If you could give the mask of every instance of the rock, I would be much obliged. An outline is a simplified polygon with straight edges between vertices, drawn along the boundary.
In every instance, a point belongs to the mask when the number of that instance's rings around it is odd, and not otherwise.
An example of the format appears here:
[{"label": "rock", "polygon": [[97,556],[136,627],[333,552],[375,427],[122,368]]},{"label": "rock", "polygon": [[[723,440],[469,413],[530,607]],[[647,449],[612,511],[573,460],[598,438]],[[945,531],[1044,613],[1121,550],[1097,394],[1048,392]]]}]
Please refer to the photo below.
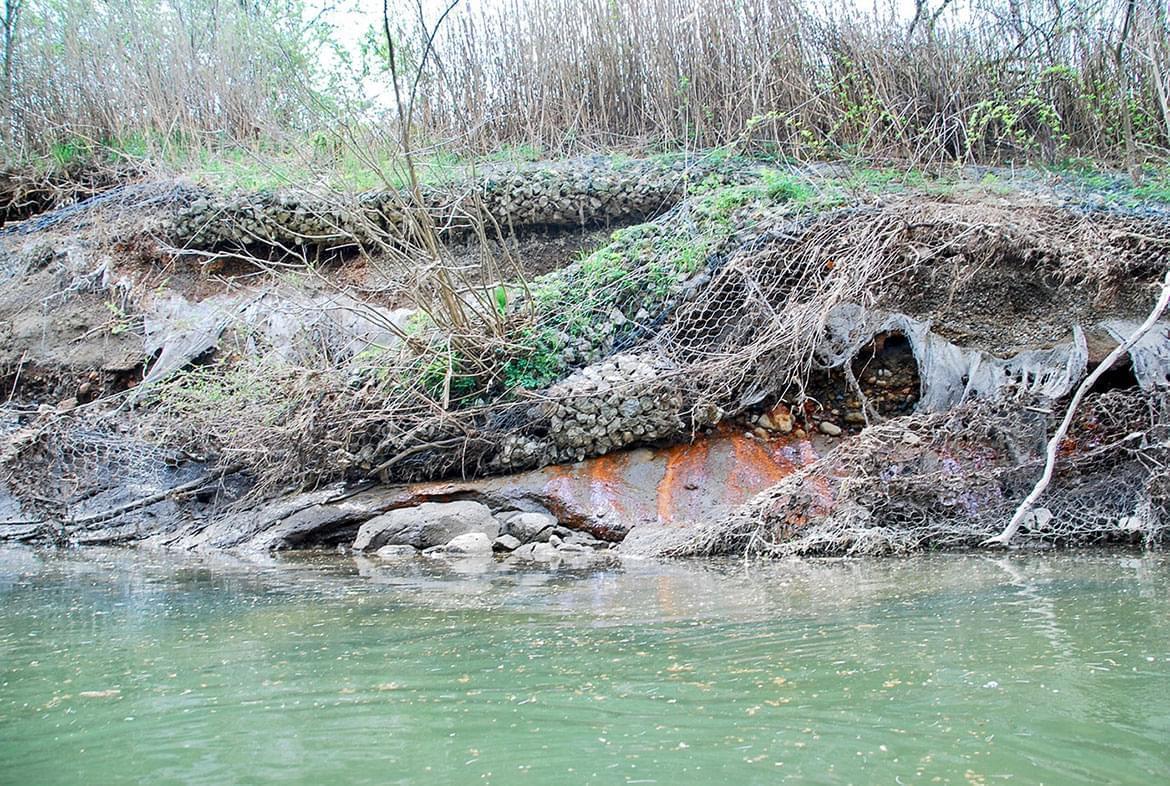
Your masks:
[{"label": "rock", "polygon": [[465,554],[486,555],[491,553],[493,549],[493,543],[486,533],[480,532],[469,532],[457,536],[446,544],[445,551],[450,554]]},{"label": "rock", "polygon": [[625,418],[633,418],[641,414],[642,408],[640,400],[636,398],[625,399],[619,406],[618,409],[619,414]]},{"label": "rock", "polygon": [[521,546],[520,540],[511,535],[505,534],[496,538],[492,545],[493,551],[501,551],[510,552],[514,551]]},{"label": "rock", "polygon": [[587,533],[576,531],[572,531],[570,535],[564,538],[564,542],[578,544],[592,548],[601,548],[605,546],[604,542],[597,539]]},{"label": "rock", "polygon": [[768,414],[773,430],[783,433],[791,433],[793,430],[793,418],[791,412],[787,406],[783,404],[779,404]]},{"label": "rock", "polygon": [[564,553],[581,553],[593,550],[588,547],[579,543],[565,542],[560,545],[557,551]]},{"label": "rock", "polygon": [[1031,510],[1027,515],[1024,522],[1030,531],[1042,531],[1048,528],[1053,518],[1053,513],[1047,508],[1039,507]]},{"label": "rock", "polygon": [[532,543],[521,546],[512,553],[512,560],[520,561],[539,562],[551,562],[558,559],[558,549],[547,543]]},{"label": "rock", "polygon": [[512,552],[511,557],[512,560],[523,561],[531,561],[533,558],[533,553],[537,544],[527,544],[519,547]]},{"label": "rock", "polygon": [[489,542],[499,533],[499,525],[485,505],[467,500],[447,503],[424,503],[416,507],[396,509],[369,520],[361,526],[352,547],[358,551],[375,550],[385,545],[408,545],[421,549],[446,544],[459,535],[474,532],[483,533]]},{"label": "rock", "polygon": [[553,530],[557,525],[557,521],[552,515],[536,512],[515,514],[505,522],[504,532],[518,539],[521,543],[542,542],[547,542]]},{"label": "rock", "polygon": [[769,414],[765,413],[760,415],[757,421],[758,426],[766,430],[771,431],[776,430],[776,426]]},{"label": "rock", "polygon": [[558,551],[555,547],[548,543],[536,543],[533,548],[531,559],[537,562],[550,562],[557,559]]},{"label": "rock", "polygon": [[412,558],[418,555],[418,550],[412,546],[406,545],[388,545],[378,549],[375,555],[384,560],[391,560]]},{"label": "rock", "polygon": [[563,541],[561,537],[554,533],[550,535],[547,542],[555,548],[559,548],[562,545]]},{"label": "rock", "polygon": [[829,421],[821,421],[819,428],[823,434],[833,437],[840,436],[842,433],[842,428]]}]

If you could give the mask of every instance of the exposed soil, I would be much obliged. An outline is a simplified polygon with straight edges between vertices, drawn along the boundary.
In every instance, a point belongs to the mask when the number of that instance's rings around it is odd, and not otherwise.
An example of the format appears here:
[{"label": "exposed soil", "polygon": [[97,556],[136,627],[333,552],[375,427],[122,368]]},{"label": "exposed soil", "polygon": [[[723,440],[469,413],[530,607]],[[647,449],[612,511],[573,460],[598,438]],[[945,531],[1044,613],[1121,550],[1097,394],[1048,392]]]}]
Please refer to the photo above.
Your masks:
[{"label": "exposed soil", "polygon": [[[62,375],[95,371],[101,374],[119,374],[131,371],[142,364],[142,335],[136,331],[133,318],[120,311],[116,300],[107,290],[88,291],[62,267],[52,265],[35,273],[7,281],[0,289],[0,378],[13,379],[22,366],[38,367],[41,377],[58,369]],[[22,385],[31,383],[32,377],[23,374]]]},{"label": "exposed soil", "polygon": [[[1109,258],[1093,260],[1095,251],[1089,238],[1078,248],[1073,226],[1067,245],[1013,247],[1008,241],[996,239],[988,243],[990,250],[978,249],[981,259],[964,249],[931,265],[913,267],[889,288],[878,305],[931,323],[933,331],[955,344],[1005,358],[1030,348],[1053,346],[1070,338],[1073,324],[1089,329],[1107,318],[1143,316],[1155,300],[1166,248],[1156,245],[1139,250],[1151,264],[1102,275],[1112,262]],[[1028,231],[1032,222],[1042,222],[1054,214],[1051,204],[1016,194],[1011,207],[1021,218],[1020,231]],[[993,223],[1003,220],[1003,213],[990,213],[985,220]],[[1085,269],[1082,257],[1087,257],[1102,270]],[[1136,216],[1134,233],[1140,235],[1142,218]],[[1004,247],[996,253],[994,243],[1002,243]]]},{"label": "exposed soil", "polygon": [[[606,228],[584,228],[567,231],[549,231],[523,233],[509,237],[502,246],[498,241],[490,242],[486,252],[501,261],[509,258],[519,264],[526,277],[530,279],[561,268],[573,260],[607,242],[613,231],[630,222],[622,222]],[[464,243],[452,248],[456,263],[469,268],[478,267],[486,250],[478,243]]]},{"label": "exposed soil", "polygon": [[[1067,341],[1075,323],[1088,329],[1090,367],[1116,345],[1096,324],[1111,316],[1142,317],[1152,299],[1151,283],[1166,259],[1160,238],[1141,254],[1124,254],[1126,268],[1099,254],[1118,238],[1081,237],[1077,210],[1024,193],[1005,201],[968,193],[957,202],[905,196],[924,217],[880,203],[826,210],[821,231],[799,234],[806,214],[788,204],[754,203],[784,230],[748,238],[729,256],[713,252],[694,269],[640,281],[623,268],[621,282],[574,278],[570,298],[590,296],[605,286],[623,286],[636,301],[657,285],[675,299],[639,342],[668,327],[675,308],[714,289],[711,278],[742,266],[753,272],[717,304],[720,329],[736,341],[726,365],[756,362],[744,348],[758,347],[773,315],[798,312],[791,305],[835,271],[882,253],[894,263],[848,290],[836,305],[905,313],[960,347],[1003,357]],[[338,252],[307,266],[288,257],[265,266],[237,255],[181,255],[152,232],[153,222],[183,196],[180,186],[153,183],[31,219],[0,235],[0,393],[22,406],[21,423],[42,414],[66,421],[101,407],[75,408],[137,385],[144,372],[144,317],[164,298],[202,305],[208,310],[243,301],[270,290],[275,301],[296,293],[340,293],[389,310],[412,305],[428,265],[352,251]],[[733,422],[695,419],[695,430],[728,437],[735,460],[761,449],[787,466],[800,464],[781,447],[817,441],[817,448],[912,413],[922,393],[918,362],[905,335],[887,331],[872,338],[846,366],[814,371],[806,381],[777,371],[746,412],[732,405],[738,390],[718,405],[736,414]],[[521,274],[528,280],[564,267],[608,241],[615,227],[527,232],[483,246],[471,241],[450,249],[461,279],[487,284]],[[391,444],[422,465],[462,439],[450,423],[466,430],[489,458],[504,438],[543,440],[550,430],[535,405],[498,424],[435,405],[434,433],[399,424],[397,410],[370,401],[371,451]],[[358,388],[346,362],[356,355],[338,354],[343,359],[307,384],[316,400],[314,422],[297,431],[298,444],[288,466],[317,467],[305,454],[331,441],[350,412],[321,408],[322,397]],[[628,418],[666,412],[681,425],[658,436],[605,445],[592,453],[590,482],[607,483],[606,468],[651,447],[688,453],[686,426],[667,405],[639,405]],[[328,356],[328,328],[259,300],[263,315],[284,317],[288,332],[304,328]],[[322,448],[323,464],[342,468],[319,482],[356,481],[372,461],[359,465]],[[693,335],[681,332],[679,357],[705,352],[702,342],[716,334],[714,317]],[[1097,392],[1131,389],[1137,379],[1123,364],[1100,381]],[[209,342],[179,359],[176,368],[213,354],[224,325],[216,323]],[[250,352],[250,323],[230,333],[240,355]],[[592,322],[640,320],[639,314],[610,313],[607,305]],[[130,482],[115,478],[102,493],[129,495]],[[499,472],[499,465],[473,463],[469,474]],[[616,428],[620,418],[599,412],[597,425]],[[349,519],[331,535],[341,541],[353,534]],[[652,355],[656,350],[648,341],[623,348]],[[787,268],[798,253],[808,253],[805,269]],[[876,328],[868,327],[847,344],[850,352]],[[542,454],[520,470],[561,460]],[[810,336],[827,324],[814,314],[808,321]],[[1131,231],[1126,221],[1091,226]],[[682,490],[702,492],[701,483],[683,480]],[[261,337],[257,357],[277,342]],[[1133,238],[1148,235],[1135,215]],[[448,469],[428,470],[430,478],[450,477]],[[538,402],[547,390],[518,394]],[[610,410],[631,403],[616,394]],[[564,480],[551,469],[541,483]],[[667,459],[664,472],[685,475]],[[208,471],[183,461],[183,471]],[[608,358],[617,351],[613,342],[601,354]],[[911,263],[899,273],[900,253]],[[752,294],[770,287],[769,300]],[[204,447],[180,449],[203,456]]]}]

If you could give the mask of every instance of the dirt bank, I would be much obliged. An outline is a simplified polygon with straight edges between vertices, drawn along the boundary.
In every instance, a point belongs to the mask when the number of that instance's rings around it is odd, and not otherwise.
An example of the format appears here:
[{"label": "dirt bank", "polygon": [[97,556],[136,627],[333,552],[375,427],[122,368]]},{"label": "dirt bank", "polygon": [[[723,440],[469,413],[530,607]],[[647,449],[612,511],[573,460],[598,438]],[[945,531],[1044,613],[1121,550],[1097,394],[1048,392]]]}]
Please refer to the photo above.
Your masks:
[{"label": "dirt bank", "polygon": [[[4,387],[1,536],[277,548],[341,542],[367,519],[423,501],[476,500],[500,517],[516,511],[540,514],[643,553],[828,553],[971,545],[994,533],[1037,471],[1044,440],[1072,389],[1149,310],[1170,249],[1170,214],[1153,206],[1100,203],[1030,177],[1014,190],[958,179],[942,187],[866,191],[846,186],[848,173],[825,176],[740,162],[691,170],[592,161],[493,174],[483,181],[495,237],[476,232],[456,245],[420,245],[384,222],[372,237],[335,220],[328,238],[288,224],[312,197],[217,197],[174,183],[140,184],[16,226],[2,237],[7,285],[0,306]],[[1165,534],[1160,459],[1168,327],[1161,325],[1100,383],[1079,426],[1095,433],[1065,449],[1047,518],[1024,530],[1022,543],[1161,542]],[[592,229],[582,207],[572,221],[545,220],[542,209],[568,214],[555,198],[587,206],[606,177],[622,197],[590,209],[624,229]],[[266,205],[245,242],[239,212],[223,204]],[[1093,495],[1088,490],[1108,481],[1107,457],[1125,494]],[[201,235],[175,235],[198,214]],[[501,222],[505,202],[522,211]]]}]

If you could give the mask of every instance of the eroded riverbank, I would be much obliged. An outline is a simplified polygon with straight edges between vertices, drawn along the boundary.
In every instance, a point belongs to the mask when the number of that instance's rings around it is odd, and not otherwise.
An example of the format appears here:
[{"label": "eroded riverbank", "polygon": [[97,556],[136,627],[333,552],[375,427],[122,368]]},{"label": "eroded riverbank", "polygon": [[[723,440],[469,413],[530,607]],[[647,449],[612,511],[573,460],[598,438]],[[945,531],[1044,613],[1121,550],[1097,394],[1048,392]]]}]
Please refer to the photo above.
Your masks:
[{"label": "eroded riverbank", "polygon": [[[0,540],[93,544],[144,542],[189,548],[439,547],[464,534],[508,552],[532,544],[503,520],[517,513],[540,514],[570,535],[595,537],[643,556],[879,554],[978,547],[996,538],[1044,469],[1047,443],[1080,383],[1095,379],[1061,445],[1046,496],[1012,537],[1012,546],[1163,545],[1167,536],[1170,322],[1156,320],[1129,344],[1158,294],[1170,244],[1170,214],[1160,205],[1108,199],[1032,173],[1008,184],[964,171],[901,183],[841,166],[776,165],[713,153],[693,160],[573,160],[529,166],[419,194],[343,195],[330,207],[299,193],[220,195],[240,209],[199,197],[177,182],[139,183],[26,222],[0,237],[1,271],[12,283],[0,305],[0,336],[10,335],[0,382],[12,392],[0,411]],[[480,502],[478,531],[357,537],[361,529],[410,515],[396,510],[434,502]],[[450,237],[452,209],[479,233]],[[386,210],[410,198],[409,214]]]},{"label": "eroded riverbank", "polygon": [[540,571],[473,559],[386,564],[331,555],[294,555],[261,563],[136,550],[40,550],[3,548],[0,561],[0,767],[12,783],[436,783],[675,783],[730,779],[737,783],[1157,783],[1170,778],[1170,559],[1119,553],[759,563],[626,561],[600,569]]}]

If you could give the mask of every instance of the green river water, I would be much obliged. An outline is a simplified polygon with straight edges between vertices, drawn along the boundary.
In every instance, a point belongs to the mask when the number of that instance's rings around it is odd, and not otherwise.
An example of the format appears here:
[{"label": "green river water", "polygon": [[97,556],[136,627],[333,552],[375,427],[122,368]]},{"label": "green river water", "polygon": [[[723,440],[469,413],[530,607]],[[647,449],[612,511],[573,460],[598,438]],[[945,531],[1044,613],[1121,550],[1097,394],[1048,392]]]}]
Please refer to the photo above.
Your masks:
[{"label": "green river water", "polygon": [[0,784],[673,784],[1170,784],[1170,557],[1129,554],[925,557],[896,560],[781,562],[631,562],[605,569],[570,571],[517,570],[491,561],[376,563],[334,555],[301,555],[262,563],[117,550],[56,552],[0,548]]}]

